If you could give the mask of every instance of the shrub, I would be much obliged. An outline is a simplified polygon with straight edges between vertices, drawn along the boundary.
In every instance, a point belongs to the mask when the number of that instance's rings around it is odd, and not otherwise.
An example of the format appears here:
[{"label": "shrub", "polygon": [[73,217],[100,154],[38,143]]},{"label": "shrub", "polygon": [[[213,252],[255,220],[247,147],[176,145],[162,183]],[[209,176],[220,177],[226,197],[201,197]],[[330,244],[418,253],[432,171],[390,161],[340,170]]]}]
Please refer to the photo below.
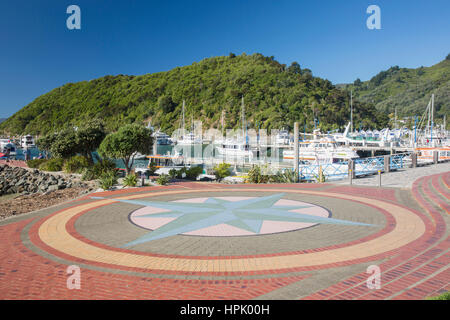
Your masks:
[{"label": "shrub", "polygon": [[196,180],[199,175],[203,173],[203,168],[201,167],[195,166],[197,167],[192,167],[187,170],[186,173],[186,177],[191,180]]},{"label": "shrub", "polygon": [[28,160],[27,163],[28,167],[31,168],[39,168],[41,164],[45,163],[46,161],[47,163],[47,159],[34,159],[32,160]]},{"label": "shrub", "polygon": [[296,174],[294,170],[283,170],[285,171],[280,171],[276,174],[269,177],[269,182],[280,183],[295,183],[296,181],[295,173]]},{"label": "shrub", "polygon": [[156,183],[160,185],[166,185],[170,182],[169,175],[163,174],[161,175],[156,179]]},{"label": "shrub", "polygon": [[438,296],[430,297],[427,298],[427,300],[450,300],[450,291],[448,291]]},{"label": "shrub", "polygon": [[258,184],[261,183],[267,183],[269,179],[269,176],[262,173],[261,167],[259,166],[254,166],[249,170],[247,178],[247,182],[252,183]]},{"label": "shrub", "polygon": [[187,169],[188,168],[185,167],[181,168],[181,169],[177,171],[177,175],[176,177],[177,179],[181,179],[185,178],[183,176],[184,173],[186,176],[187,170]]},{"label": "shrub", "polygon": [[52,158],[45,162],[40,165],[39,168],[40,169],[44,171],[61,171],[64,163],[64,160],[60,158]]},{"label": "shrub", "polygon": [[156,170],[158,169],[153,161],[152,163],[151,161],[149,168],[148,167],[149,171],[149,175],[151,176],[155,175]]},{"label": "shrub", "polygon": [[68,173],[81,173],[85,168],[89,167],[89,163],[86,157],[79,155],[72,157],[65,161],[63,170]]},{"label": "shrub", "polygon": [[116,165],[114,162],[108,159],[104,159],[99,161],[92,166],[87,168],[83,171],[82,180],[92,180],[100,178],[101,175],[110,171],[115,171]]},{"label": "shrub", "polygon": [[115,170],[111,170],[101,174],[100,179],[100,187],[105,190],[108,190],[118,182],[117,174]]},{"label": "shrub", "polygon": [[85,181],[89,181],[99,178],[94,174],[94,170],[91,168],[86,168],[83,172],[82,176],[82,180]]},{"label": "shrub", "polygon": [[178,170],[174,169],[170,169],[172,170],[169,170],[169,176],[172,180],[173,179],[177,178],[178,174]]},{"label": "shrub", "polygon": [[213,170],[214,174],[219,181],[226,177],[231,175],[230,170],[229,172],[230,164],[225,163],[221,163],[213,168]]},{"label": "shrub", "polygon": [[137,184],[137,178],[135,174],[130,174],[126,176],[123,181],[123,186],[135,187]]}]

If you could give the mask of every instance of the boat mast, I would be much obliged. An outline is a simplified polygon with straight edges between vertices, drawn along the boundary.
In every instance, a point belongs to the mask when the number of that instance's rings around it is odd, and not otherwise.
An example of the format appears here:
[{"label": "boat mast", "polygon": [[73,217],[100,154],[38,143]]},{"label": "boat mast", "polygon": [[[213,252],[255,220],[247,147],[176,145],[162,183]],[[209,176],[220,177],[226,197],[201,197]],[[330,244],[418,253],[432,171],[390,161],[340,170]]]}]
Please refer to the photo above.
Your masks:
[{"label": "boat mast", "polygon": [[225,110],[222,110],[221,121],[222,133],[222,137],[224,134],[224,114]]},{"label": "boat mast", "polygon": [[352,89],[351,91],[350,103],[351,109],[351,126],[350,131],[352,134],[353,130],[353,112],[352,97]]},{"label": "boat mast", "polygon": [[242,96],[242,110],[241,108],[242,116],[242,124],[243,136],[245,140],[245,111],[244,100],[244,96]]},{"label": "boat mast", "polygon": [[395,116],[394,125],[394,129],[397,129],[397,106],[395,106]]},{"label": "boat mast", "polygon": [[184,135],[185,123],[185,100],[183,100],[182,111],[182,131]]},{"label": "boat mast", "polygon": [[434,94],[432,94],[431,103],[431,132],[430,137],[431,145],[433,142],[433,133],[434,117]]}]

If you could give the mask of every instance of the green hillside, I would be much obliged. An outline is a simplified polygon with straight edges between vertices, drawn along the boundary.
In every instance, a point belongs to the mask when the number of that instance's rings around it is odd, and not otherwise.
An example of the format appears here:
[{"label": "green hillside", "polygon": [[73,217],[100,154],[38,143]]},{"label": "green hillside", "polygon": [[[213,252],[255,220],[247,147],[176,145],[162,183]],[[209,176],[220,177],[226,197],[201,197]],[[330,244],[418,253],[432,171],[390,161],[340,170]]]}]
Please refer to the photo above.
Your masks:
[{"label": "green hillside", "polygon": [[[292,128],[295,120],[310,129],[314,127],[314,116],[318,119],[322,129],[327,130],[344,127],[349,118],[349,98],[347,93],[337,88],[330,81],[312,76],[310,69],[302,69],[297,62],[288,67],[269,57],[258,54],[237,56],[231,54],[227,56],[209,58],[185,67],[178,67],[170,71],[138,76],[106,76],[98,79],[76,83],[69,83],[53,90],[37,98],[0,125],[0,130],[5,133],[14,134],[26,133],[40,134],[59,129],[68,124],[77,125],[90,118],[102,118],[110,131],[128,123],[141,123],[151,120],[152,125],[170,133],[179,126],[183,98],[186,102],[186,117],[188,126],[192,115],[195,120],[202,120],[204,127],[218,127],[222,110],[226,110],[226,122],[228,129],[239,126],[241,103],[241,96],[245,97],[246,115],[250,127],[279,128],[286,126]],[[357,126],[361,122],[363,126],[372,128],[386,124],[388,118],[385,114],[376,111],[373,105],[365,103],[356,103],[354,119]]]},{"label": "green hillside", "polygon": [[343,86],[348,90],[353,89],[355,98],[362,102],[374,103],[379,111],[389,113],[393,113],[396,107],[399,116],[405,116],[422,115],[433,93],[435,94],[435,108],[438,117],[443,117],[444,114],[450,115],[450,54],[445,60],[431,67],[421,67],[416,69],[400,68],[398,66],[392,67],[386,71],[381,72],[368,81],[362,82],[356,80],[353,84]]}]

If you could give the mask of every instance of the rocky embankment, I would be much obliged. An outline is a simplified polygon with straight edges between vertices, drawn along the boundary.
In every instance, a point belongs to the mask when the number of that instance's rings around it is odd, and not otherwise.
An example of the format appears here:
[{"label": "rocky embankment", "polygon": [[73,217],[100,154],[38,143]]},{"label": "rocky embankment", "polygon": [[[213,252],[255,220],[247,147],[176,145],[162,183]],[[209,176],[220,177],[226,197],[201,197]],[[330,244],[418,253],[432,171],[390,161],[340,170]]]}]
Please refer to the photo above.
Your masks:
[{"label": "rocky embankment", "polygon": [[20,194],[24,195],[38,193],[45,193],[68,188],[84,188],[89,189],[89,186],[85,183],[71,177],[57,174],[48,173],[35,169],[28,169],[17,167],[11,167],[7,165],[0,165],[0,195],[15,194]]}]

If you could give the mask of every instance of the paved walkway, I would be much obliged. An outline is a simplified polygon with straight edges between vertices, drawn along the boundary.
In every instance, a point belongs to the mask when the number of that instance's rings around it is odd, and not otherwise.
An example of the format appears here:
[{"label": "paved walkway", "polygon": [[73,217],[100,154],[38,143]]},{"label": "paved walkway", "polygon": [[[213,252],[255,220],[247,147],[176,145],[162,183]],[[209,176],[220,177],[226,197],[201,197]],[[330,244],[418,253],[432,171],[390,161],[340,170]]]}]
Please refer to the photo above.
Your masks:
[{"label": "paved walkway", "polygon": [[[422,299],[449,289],[450,278],[449,197],[450,172],[418,178],[410,190],[325,184],[269,185],[222,185],[207,183],[181,183],[164,187],[147,187],[96,193],[59,206],[0,221],[0,299]],[[381,272],[381,289],[369,289],[367,267],[377,265]],[[67,271],[72,264],[80,268],[80,289],[69,289],[66,281],[73,279]]]},{"label": "paved walkway", "polygon": [[[403,169],[396,171],[388,173],[384,173],[381,175],[382,181],[382,186],[387,187],[408,188],[412,188],[413,183],[419,178],[435,174],[439,174],[444,173],[450,171],[450,162],[445,162],[434,165],[430,165],[414,168]],[[372,175],[363,177],[352,180],[352,185],[369,186],[373,186],[377,187],[379,184],[379,179],[378,175]],[[341,184],[349,184],[348,178],[346,179],[335,182]]]}]

